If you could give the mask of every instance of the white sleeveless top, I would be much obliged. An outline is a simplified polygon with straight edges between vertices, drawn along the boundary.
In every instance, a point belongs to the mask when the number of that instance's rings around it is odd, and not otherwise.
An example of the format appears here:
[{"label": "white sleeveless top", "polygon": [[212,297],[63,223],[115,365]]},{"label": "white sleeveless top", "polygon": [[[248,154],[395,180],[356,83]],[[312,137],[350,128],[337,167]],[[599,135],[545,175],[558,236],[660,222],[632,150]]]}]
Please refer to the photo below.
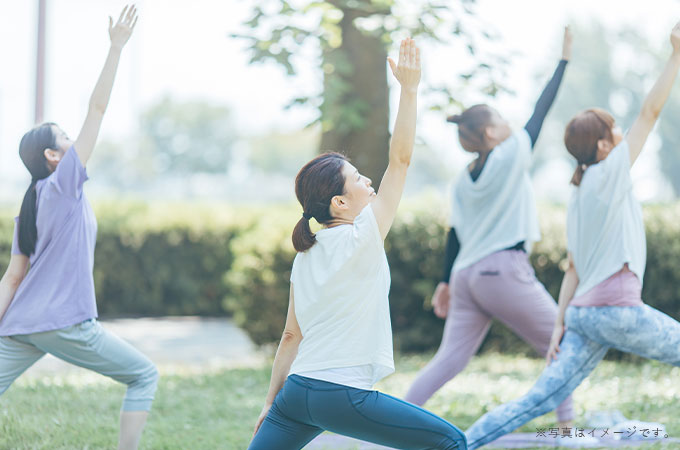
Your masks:
[{"label": "white sleeveless top", "polygon": [[374,383],[394,371],[391,325],[388,298],[390,283],[390,274],[382,238],[370,203],[356,218],[353,223],[320,230],[316,235],[317,242],[308,251],[298,253],[293,264],[291,279],[294,294],[295,314],[303,336],[296,358],[291,367],[290,374],[296,374],[369,390]]},{"label": "white sleeveless top", "polygon": [[568,208],[567,221],[567,248],[571,252],[579,281],[574,297],[581,296],[622,269],[625,262],[642,284],[646,263],[646,239],[641,207],[634,195],[630,171],[631,167],[628,143],[625,139],[612,150],[606,159],[588,168],[584,173],[580,186],[574,188]]},{"label": "white sleeveless top", "polygon": [[533,188],[529,172],[532,161],[531,139],[526,130],[522,128],[492,150],[479,177],[474,182],[466,169],[460,176],[453,189],[450,226],[455,228],[460,244],[460,251],[453,266],[454,271],[463,269],[496,252],[513,246],[519,242],[524,241],[526,250],[530,251],[533,242],[540,240],[540,230],[538,221]]}]

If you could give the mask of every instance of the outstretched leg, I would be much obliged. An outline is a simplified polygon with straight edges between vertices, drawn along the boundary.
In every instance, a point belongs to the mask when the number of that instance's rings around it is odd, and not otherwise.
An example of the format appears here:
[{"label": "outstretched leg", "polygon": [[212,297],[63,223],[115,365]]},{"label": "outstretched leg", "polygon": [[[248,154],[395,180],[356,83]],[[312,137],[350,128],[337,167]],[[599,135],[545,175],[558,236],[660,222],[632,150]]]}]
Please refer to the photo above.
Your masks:
[{"label": "outstretched leg", "polygon": [[[558,311],[557,304],[541,283],[536,279],[534,270],[529,261],[527,254],[521,251],[505,251],[497,254],[492,258],[487,258],[485,272],[495,274],[495,276],[477,275],[471,288],[481,307],[497,318],[536,350],[541,357],[546,357]],[[572,397],[568,396],[556,409],[556,414],[562,428],[570,425],[574,418]]]},{"label": "outstretched leg", "polygon": [[418,375],[405,396],[405,400],[417,405],[422,405],[441,387],[465,368],[471,358],[477,351],[488,331],[490,326],[490,317],[478,307],[471,295],[464,274],[457,273],[452,277],[451,292],[451,303],[445,325],[442,341],[438,350],[434,357]]},{"label": "outstretched leg", "polygon": [[364,390],[345,387],[335,390],[326,390],[322,389],[310,391],[309,404],[309,411],[316,424],[329,431],[397,449],[424,450],[442,450],[467,449],[465,436],[462,431],[447,421],[415,405],[377,391]]},{"label": "outstretched leg", "polygon": [[154,396],[158,381],[158,372],[155,366],[149,359],[130,344],[102,328],[98,321],[92,319],[68,328],[30,335],[31,343],[41,350],[49,353],[72,364],[95,371],[127,385],[128,387],[122,408],[119,449],[136,449],[138,445]]},{"label": "outstretched leg", "polygon": [[576,387],[591,373],[607,352],[608,347],[590,340],[571,330],[567,329],[560,345],[561,350],[557,359],[547,366],[535,384],[528,393],[518,399],[505,404],[484,415],[473,424],[466,432],[469,448],[474,449],[493,441],[523,425],[531,420],[552,410],[573,392]]}]

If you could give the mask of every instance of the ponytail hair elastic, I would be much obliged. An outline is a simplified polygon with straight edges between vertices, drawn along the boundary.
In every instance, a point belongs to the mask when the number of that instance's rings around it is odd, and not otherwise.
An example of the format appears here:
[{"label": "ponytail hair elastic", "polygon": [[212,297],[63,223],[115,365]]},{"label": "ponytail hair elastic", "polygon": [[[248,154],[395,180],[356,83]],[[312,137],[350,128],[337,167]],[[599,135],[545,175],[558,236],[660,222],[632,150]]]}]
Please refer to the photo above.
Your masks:
[{"label": "ponytail hair elastic", "polygon": [[313,216],[313,215],[303,211],[302,215],[306,220],[310,220]]}]

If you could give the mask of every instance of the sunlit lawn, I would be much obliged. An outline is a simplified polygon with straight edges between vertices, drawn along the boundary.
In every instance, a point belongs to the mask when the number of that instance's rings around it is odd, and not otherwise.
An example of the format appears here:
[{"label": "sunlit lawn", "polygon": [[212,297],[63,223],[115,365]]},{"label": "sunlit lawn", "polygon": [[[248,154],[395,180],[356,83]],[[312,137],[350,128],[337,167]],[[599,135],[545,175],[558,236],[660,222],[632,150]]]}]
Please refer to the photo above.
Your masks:
[{"label": "sunlit lawn", "polygon": [[[83,372],[66,376],[52,376],[39,379],[20,378],[0,399],[0,449],[78,449],[113,448],[117,438],[117,418],[124,388],[98,375]],[[142,444],[144,449],[245,449],[268,386],[269,367],[258,369],[238,369],[206,374],[187,373],[163,376]],[[582,420],[586,411],[619,409],[626,417],[665,424],[671,436],[680,437],[680,369],[654,362],[640,364],[603,362],[575,393],[576,416]],[[498,404],[514,398],[529,388],[542,368],[542,362],[536,359],[489,354],[474,359],[468,368],[433,397],[426,407],[464,429],[483,413]],[[402,397],[417,372],[427,361],[430,355],[397,357],[397,374],[389,377],[378,386],[381,391]],[[537,427],[554,426],[555,416],[551,413],[526,425],[524,431],[535,432]],[[644,448],[671,448],[671,445],[657,445]]]}]

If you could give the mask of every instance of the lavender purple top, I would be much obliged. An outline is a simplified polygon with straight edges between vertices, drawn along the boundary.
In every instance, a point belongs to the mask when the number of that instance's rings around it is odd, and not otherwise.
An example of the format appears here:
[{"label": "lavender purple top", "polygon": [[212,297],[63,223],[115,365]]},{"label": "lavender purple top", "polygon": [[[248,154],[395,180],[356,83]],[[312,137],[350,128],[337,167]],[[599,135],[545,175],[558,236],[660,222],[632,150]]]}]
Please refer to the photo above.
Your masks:
[{"label": "lavender purple top", "polygon": [[[37,239],[35,251],[30,257],[30,268],[15,295],[0,324],[0,336],[7,336],[48,331],[67,327],[97,316],[93,274],[94,253],[96,240],[97,224],[93,211],[83,192],[83,184],[88,178],[86,170],[72,146],[65,154],[54,172],[46,178],[37,182]],[[18,242],[18,217],[15,221],[15,228],[12,254],[21,254]]]}]

